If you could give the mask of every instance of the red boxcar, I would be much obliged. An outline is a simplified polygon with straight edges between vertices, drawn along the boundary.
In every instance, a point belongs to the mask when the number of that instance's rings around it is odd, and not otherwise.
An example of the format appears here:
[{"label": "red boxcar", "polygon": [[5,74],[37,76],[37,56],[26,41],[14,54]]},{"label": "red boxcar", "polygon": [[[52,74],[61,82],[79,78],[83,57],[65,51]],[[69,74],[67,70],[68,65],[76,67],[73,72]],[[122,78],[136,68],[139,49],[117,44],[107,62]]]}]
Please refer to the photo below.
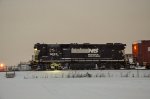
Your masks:
[{"label": "red boxcar", "polygon": [[135,42],[132,44],[132,50],[133,56],[135,60],[138,64],[142,66],[146,66],[146,68],[150,68],[150,40],[143,40]]}]

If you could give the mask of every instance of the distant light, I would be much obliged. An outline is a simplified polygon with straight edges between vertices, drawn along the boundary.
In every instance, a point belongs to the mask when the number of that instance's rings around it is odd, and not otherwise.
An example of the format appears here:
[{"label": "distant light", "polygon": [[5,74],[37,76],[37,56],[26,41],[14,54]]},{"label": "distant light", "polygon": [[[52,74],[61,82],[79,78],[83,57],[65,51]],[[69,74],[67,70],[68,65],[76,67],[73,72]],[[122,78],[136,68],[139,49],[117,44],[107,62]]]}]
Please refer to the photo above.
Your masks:
[{"label": "distant light", "polygon": [[137,46],[134,46],[134,50],[137,50]]},{"label": "distant light", "polygon": [[0,67],[3,67],[4,65],[5,64],[0,64]]}]

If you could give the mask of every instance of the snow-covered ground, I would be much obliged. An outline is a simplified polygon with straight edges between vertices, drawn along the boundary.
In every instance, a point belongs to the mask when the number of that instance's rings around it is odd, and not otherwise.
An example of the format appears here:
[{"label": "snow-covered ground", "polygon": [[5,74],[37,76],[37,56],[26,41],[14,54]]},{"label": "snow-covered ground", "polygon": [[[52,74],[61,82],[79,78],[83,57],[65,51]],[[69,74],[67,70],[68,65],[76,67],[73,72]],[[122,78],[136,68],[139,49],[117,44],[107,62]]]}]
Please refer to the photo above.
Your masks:
[{"label": "snow-covered ground", "polygon": [[32,71],[16,72],[16,77],[14,78],[5,78],[5,74],[4,72],[0,72],[0,99],[150,99],[150,71],[148,70],[92,70],[90,71],[84,70],[82,71]]}]

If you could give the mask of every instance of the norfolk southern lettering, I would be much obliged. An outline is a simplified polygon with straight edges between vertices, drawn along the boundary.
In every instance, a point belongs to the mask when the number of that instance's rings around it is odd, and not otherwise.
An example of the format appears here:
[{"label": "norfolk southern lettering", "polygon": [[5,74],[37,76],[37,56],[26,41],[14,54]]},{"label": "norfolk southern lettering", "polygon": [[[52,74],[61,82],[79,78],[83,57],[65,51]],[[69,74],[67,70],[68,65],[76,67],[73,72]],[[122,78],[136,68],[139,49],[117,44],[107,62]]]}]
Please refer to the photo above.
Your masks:
[{"label": "norfolk southern lettering", "polygon": [[[88,53],[88,57],[100,57],[100,55],[96,53],[98,53],[98,48],[94,49],[88,49],[90,48],[87,49],[83,48],[85,49],[80,48],[76,49],[78,48],[72,48],[71,51],[71,53]],[[90,54],[89,55],[89,53],[90,53]]]},{"label": "norfolk southern lettering", "polygon": [[87,48],[89,49],[81,48],[72,48],[71,51],[71,53],[98,53],[98,48],[94,49],[91,49]]}]

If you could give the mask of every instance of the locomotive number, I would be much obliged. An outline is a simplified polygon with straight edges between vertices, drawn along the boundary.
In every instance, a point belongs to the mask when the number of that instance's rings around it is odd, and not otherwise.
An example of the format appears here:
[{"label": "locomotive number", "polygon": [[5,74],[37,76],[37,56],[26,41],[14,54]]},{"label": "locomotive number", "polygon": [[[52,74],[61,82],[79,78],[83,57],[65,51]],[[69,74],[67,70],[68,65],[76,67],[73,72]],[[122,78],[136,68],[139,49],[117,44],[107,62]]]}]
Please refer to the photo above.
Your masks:
[{"label": "locomotive number", "polygon": [[58,53],[50,53],[50,56],[59,56]]}]

